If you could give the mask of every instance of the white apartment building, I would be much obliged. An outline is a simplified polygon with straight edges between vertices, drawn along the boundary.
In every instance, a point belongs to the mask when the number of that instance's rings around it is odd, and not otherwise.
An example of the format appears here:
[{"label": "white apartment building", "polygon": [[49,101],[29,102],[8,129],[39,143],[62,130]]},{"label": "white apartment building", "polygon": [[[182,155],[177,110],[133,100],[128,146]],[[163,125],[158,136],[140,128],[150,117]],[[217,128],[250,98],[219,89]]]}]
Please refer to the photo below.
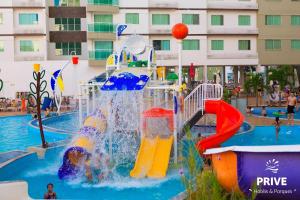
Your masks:
[{"label": "white apartment building", "polygon": [[[39,61],[49,74],[46,79],[50,79],[50,74],[63,66],[75,51],[80,58],[80,64],[76,66],[71,66],[66,69],[64,76],[66,87],[65,95],[77,94],[74,86],[81,81],[87,81],[105,71],[105,60],[113,51],[117,51],[130,34],[139,34],[143,36],[146,43],[156,49],[158,66],[164,66],[177,69],[178,61],[178,42],[171,35],[172,26],[177,23],[182,22],[189,26],[189,36],[182,42],[183,65],[187,67],[192,63],[201,70],[202,66],[215,67],[234,66],[242,71],[244,66],[255,66],[259,65],[257,51],[257,12],[258,8],[256,0],[208,0],[204,1],[194,0],[134,0],[130,1],[120,0],[61,0],[60,6],[54,6],[54,0],[1,0],[0,5],[0,78],[4,79],[6,89],[2,95],[13,96],[16,91],[28,91],[28,86],[32,78],[32,64]],[[116,38],[115,30],[117,24],[127,24],[128,27],[120,38]]]}]

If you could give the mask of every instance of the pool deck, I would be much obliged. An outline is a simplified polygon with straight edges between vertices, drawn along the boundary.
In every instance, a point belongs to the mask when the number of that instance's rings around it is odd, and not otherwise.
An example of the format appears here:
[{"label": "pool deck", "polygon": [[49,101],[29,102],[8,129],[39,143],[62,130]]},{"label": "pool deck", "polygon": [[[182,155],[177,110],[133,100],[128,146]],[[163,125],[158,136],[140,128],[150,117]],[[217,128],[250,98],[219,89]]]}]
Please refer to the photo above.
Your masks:
[{"label": "pool deck", "polygon": [[[248,121],[251,125],[258,126],[270,126],[274,125],[274,120],[273,118],[261,117],[251,115],[249,116],[245,116],[247,123]],[[287,119],[280,119],[282,125],[287,125]],[[295,120],[294,123],[296,125],[300,125],[300,120]]]},{"label": "pool deck", "polygon": [[26,112],[0,112],[0,117],[3,116],[16,116],[29,114]]}]

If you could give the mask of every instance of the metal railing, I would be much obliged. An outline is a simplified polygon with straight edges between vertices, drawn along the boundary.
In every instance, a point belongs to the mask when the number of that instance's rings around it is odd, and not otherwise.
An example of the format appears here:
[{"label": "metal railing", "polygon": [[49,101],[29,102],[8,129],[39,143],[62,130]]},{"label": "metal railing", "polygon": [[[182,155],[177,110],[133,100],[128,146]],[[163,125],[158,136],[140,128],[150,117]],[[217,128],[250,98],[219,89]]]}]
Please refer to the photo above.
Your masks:
[{"label": "metal railing", "polygon": [[99,50],[89,51],[89,59],[92,60],[106,60],[113,52],[113,50],[109,49],[105,50]]},{"label": "metal railing", "polygon": [[205,108],[205,100],[218,100],[222,98],[223,94],[223,89],[222,85],[218,84],[199,84],[184,100],[184,123],[191,119],[194,115],[200,111],[204,112]]}]

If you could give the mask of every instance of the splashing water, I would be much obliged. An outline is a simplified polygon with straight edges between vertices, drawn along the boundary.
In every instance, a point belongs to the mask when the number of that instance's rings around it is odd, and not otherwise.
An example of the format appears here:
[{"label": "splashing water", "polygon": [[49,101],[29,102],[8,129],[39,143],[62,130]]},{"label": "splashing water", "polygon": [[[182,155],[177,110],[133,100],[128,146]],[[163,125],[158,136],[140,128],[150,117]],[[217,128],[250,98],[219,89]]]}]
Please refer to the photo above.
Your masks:
[{"label": "splashing water", "polygon": [[[89,138],[89,140],[94,142],[94,148],[91,153],[89,160],[93,178],[93,182],[98,183],[98,179],[107,183],[111,183],[122,180],[126,177],[128,177],[129,172],[124,173],[124,170],[120,170],[120,168],[124,168],[128,169],[131,168],[133,162],[134,162],[139,145],[140,123],[140,117],[143,110],[143,91],[105,91],[99,96],[98,107],[91,116],[102,119],[106,118],[107,127],[105,132],[101,133],[95,128],[87,127],[83,127],[80,132],[81,134],[73,138],[71,144],[68,148],[72,146],[77,139],[83,135]],[[77,178],[71,181],[77,183],[82,181],[85,182],[86,180],[85,174],[87,170],[86,165],[86,160],[82,159],[80,164],[80,169]]]}]

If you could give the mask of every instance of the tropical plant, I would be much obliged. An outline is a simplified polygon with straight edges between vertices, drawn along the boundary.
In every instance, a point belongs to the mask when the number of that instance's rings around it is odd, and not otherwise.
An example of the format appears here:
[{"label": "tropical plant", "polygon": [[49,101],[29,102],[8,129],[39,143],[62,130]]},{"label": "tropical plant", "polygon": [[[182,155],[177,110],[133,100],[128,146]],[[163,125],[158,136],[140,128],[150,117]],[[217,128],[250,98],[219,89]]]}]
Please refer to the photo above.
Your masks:
[{"label": "tropical plant", "polygon": [[223,93],[223,100],[228,103],[230,104],[231,102],[230,103],[232,95],[232,91],[225,87],[224,86]]},{"label": "tropical plant", "polygon": [[[267,83],[270,83],[275,81],[278,82],[278,83],[280,87],[279,95],[281,98],[281,90],[287,86],[288,85],[292,88],[290,89],[294,89],[295,84],[294,73],[294,67],[287,65],[282,65],[284,66],[275,67],[268,69]],[[279,103],[281,104],[281,100]]]},{"label": "tropical plant", "polygon": [[244,88],[246,93],[247,103],[248,101],[248,94],[253,90],[255,94],[256,100],[256,106],[258,106],[258,97],[259,89],[260,89],[262,93],[263,91],[266,87],[265,87],[263,75],[260,73],[252,72],[248,72],[250,73],[247,73],[246,81],[244,83]]},{"label": "tropical plant", "polygon": [[282,66],[281,66],[268,69],[268,73],[267,80],[269,84],[271,80],[272,81],[277,81],[280,86],[280,88],[284,88],[286,85],[290,85],[292,88],[295,84],[293,83],[295,82],[294,77],[294,68],[290,66],[286,65]]},{"label": "tropical plant", "polygon": [[[256,194],[254,192],[251,197],[247,198],[242,194],[238,192],[233,191],[229,192],[222,188],[218,181],[215,173],[212,169],[204,168],[202,159],[199,154],[195,147],[190,129],[186,128],[185,130],[186,134],[186,138],[182,141],[181,146],[181,152],[180,161],[178,165],[181,178],[186,190],[186,199],[189,200],[246,200],[250,199],[253,200],[256,198]],[[252,186],[253,191],[256,189]]]}]

